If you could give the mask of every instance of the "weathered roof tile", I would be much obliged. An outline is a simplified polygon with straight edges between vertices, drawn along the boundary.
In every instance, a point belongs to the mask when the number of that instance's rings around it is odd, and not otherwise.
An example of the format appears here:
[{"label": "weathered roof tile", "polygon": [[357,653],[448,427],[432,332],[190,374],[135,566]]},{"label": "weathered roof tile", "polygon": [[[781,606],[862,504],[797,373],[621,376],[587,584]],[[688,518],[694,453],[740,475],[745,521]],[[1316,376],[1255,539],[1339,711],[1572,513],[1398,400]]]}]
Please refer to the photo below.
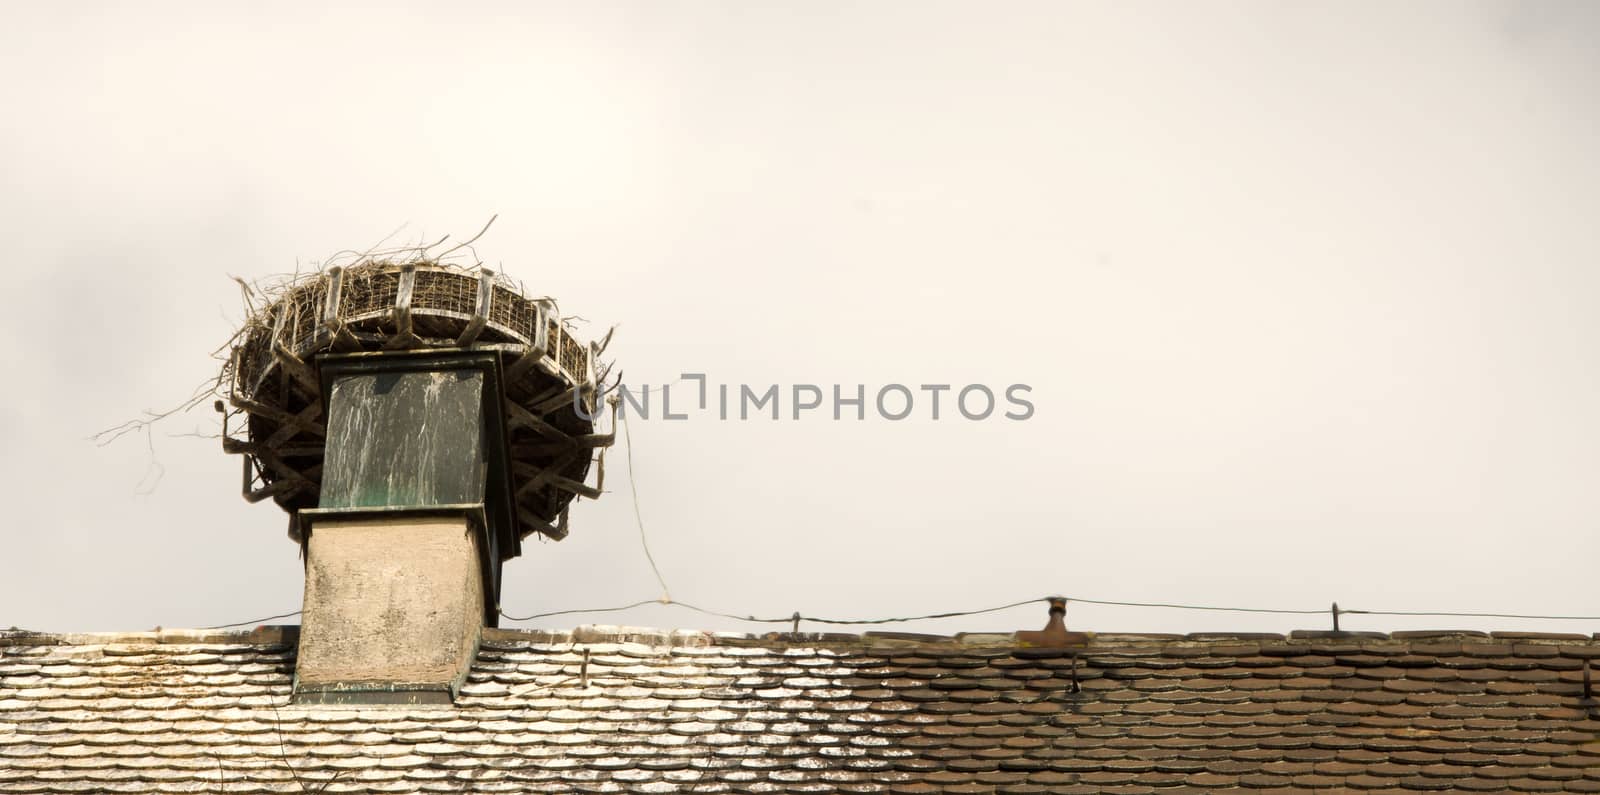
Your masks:
[{"label": "weathered roof tile", "polygon": [[[673,792],[884,792],[1118,792],[1341,787],[1364,790],[1600,791],[1600,726],[1584,699],[1583,661],[1600,656],[1600,644],[1581,636],[1450,633],[1244,635],[1211,633],[1187,636],[1099,635],[1078,653],[1007,648],[1004,635],[969,635],[958,640],[910,635],[741,637],[587,628],[570,633],[490,631],[455,706],[442,708],[292,706],[293,630],[242,634],[166,633],[152,638],[6,637],[0,652],[0,793],[217,791],[220,776],[228,792],[299,792],[295,776],[313,789],[339,774],[327,791]],[[588,650],[588,687],[576,681]]]}]

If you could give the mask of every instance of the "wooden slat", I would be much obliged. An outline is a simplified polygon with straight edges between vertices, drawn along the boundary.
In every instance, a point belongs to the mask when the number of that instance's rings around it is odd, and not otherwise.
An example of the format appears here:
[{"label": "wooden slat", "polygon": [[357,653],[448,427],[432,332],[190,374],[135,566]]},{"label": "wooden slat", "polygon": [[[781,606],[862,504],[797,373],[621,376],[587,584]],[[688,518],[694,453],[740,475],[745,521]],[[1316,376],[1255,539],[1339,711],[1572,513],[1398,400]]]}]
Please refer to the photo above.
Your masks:
[{"label": "wooden slat", "polygon": [[313,402],[295,416],[291,423],[286,423],[271,435],[268,439],[261,443],[261,447],[266,450],[277,450],[279,446],[303,432],[313,433],[320,436],[325,436],[325,429],[322,425],[312,422],[323,413],[321,403],[320,400]]},{"label": "wooden slat", "polygon": [[554,318],[559,328],[559,318],[542,303],[535,303],[536,310],[534,339],[530,340],[530,346],[523,354],[506,372],[507,383],[514,383],[522,379],[540,359],[544,358],[548,351],[549,338],[548,333],[549,324]]},{"label": "wooden slat", "polygon": [[420,341],[414,332],[413,319],[411,309],[416,277],[416,268],[414,264],[406,263],[401,266],[398,282],[394,311],[397,330],[395,335],[389,338],[382,347],[387,350],[404,349],[414,347]]},{"label": "wooden slat", "polygon": [[551,461],[549,465],[542,467],[515,461],[511,462],[513,473],[527,479],[516,487],[516,498],[519,499],[524,495],[552,482],[555,478],[560,477],[560,472],[584,453],[574,451]]},{"label": "wooden slat", "polygon": [[522,406],[513,401],[507,400],[507,423],[512,428],[526,428],[534,431],[542,436],[565,441],[571,441],[571,436],[535,415]]},{"label": "wooden slat", "polygon": [[543,415],[564,405],[570,406],[582,394],[584,387],[580,385],[565,389],[558,389],[556,394],[541,401],[533,403],[532,410],[535,414]]},{"label": "wooden slat", "polygon": [[560,540],[566,537],[568,530],[567,514],[566,509],[562,511],[558,523],[554,524],[547,523],[522,506],[518,505],[517,512],[519,520],[528,528],[530,532],[519,534],[524,537],[532,532],[538,532],[554,540]]},{"label": "wooden slat", "polygon": [[272,352],[275,359],[283,370],[288,373],[292,380],[306,390],[308,395],[313,398],[320,394],[320,385],[314,371],[299,357],[282,344],[281,339],[274,338],[272,346]]},{"label": "wooden slat", "polygon": [[334,266],[328,270],[327,281],[327,290],[322,311],[321,324],[331,332],[335,332],[341,324],[338,314],[342,290],[343,272],[342,267]]},{"label": "wooden slat", "polygon": [[566,477],[557,475],[550,478],[548,482],[557,488],[592,499],[600,498],[602,491],[597,487],[593,487]]},{"label": "wooden slat", "polygon": [[231,404],[252,414],[257,414],[281,424],[287,423],[295,425],[305,432],[318,437],[325,437],[325,430],[320,424],[312,423],[307,423],[298,416],[278,408],[271,406],[235,394],[228,397]]},{"label": "wooden slat", "polygon": [[456,344],[460,347],[466,347],[475,342],[486,324],[492,308],[493,294],[493,271],[487,268],[480,269],[478,291],[473,315],[467,325],[457,339]]}]

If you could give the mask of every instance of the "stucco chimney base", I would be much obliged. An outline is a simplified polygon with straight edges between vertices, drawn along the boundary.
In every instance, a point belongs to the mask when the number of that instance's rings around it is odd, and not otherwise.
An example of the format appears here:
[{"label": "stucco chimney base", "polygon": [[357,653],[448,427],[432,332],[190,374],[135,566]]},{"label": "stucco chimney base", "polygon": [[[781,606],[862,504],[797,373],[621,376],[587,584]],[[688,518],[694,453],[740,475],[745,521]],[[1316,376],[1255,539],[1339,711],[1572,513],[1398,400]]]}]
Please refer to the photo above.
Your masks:
[{"label": "stucco chimney base", "polygon": [[483,624],[484,601],[478,537],[469,518],[460,517],[324,519],[315,522],[307,544],[304,601],[295,680],[295,701],[303,703],[450,703],[476,653]]}]

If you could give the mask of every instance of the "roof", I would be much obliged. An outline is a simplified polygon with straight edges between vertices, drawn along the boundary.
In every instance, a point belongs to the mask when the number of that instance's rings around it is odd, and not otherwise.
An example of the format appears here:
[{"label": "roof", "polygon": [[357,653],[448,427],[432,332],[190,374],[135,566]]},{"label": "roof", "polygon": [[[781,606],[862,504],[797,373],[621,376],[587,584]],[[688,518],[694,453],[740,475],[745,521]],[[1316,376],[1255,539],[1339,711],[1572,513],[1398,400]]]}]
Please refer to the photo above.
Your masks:
[{"label": "roof", "polygon": [[567,632],[487,630],[480,652],[454,707],[306,707],[289,705],[296,633],[293,627],[238,633],[159,632],[128,635],[0,635],[0,793],[81,792],[297,793],[324,792],[669,792],[1122,793],[1250,788],[1600,792],[1600,714],[1585,693],[1588,660],[1600,655],[1600,641],[1577,635],[1437,633],[1150,636],[1098,634],[1080,651],[1017,649],[1006,635],[918,636],[889,634],[741,636],[588,628]]}]

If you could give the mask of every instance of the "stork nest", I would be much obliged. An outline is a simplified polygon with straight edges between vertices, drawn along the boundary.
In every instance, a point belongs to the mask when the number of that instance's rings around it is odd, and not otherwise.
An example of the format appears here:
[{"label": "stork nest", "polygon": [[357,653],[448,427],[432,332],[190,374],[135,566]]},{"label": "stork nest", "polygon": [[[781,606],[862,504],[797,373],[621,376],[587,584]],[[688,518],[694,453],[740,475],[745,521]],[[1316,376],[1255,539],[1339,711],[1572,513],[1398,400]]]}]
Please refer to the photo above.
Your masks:
[{"label": "stork nest", "polygon": [[[603,483],[603,454],[613,435],[596,433],[595,422],[574,410],[575,402],[595,417],[598,389],[609,368],[598,361],[605,345],[580,342],[550,299],[525,297],[517,285],[484,268],[453,266],[433,260],[396,261],[367,259],[259,289],[264,301],[251,309],[222,373],[221,386],[227,397],[223,438],[224,449],[244,456],[244,495],[253,502],[270,498],[290,513],[318,505],[326,428],[316,363],[320,354],[386,350],[493,350],[501,359],[515,512],[519,538],[536,532],[556,540],[567,534],[567,507],[577,497],[598,497],[601,484],[587,485],[590,468],[597,461]],[[290,534],[299,540],[295,522]]]}]

